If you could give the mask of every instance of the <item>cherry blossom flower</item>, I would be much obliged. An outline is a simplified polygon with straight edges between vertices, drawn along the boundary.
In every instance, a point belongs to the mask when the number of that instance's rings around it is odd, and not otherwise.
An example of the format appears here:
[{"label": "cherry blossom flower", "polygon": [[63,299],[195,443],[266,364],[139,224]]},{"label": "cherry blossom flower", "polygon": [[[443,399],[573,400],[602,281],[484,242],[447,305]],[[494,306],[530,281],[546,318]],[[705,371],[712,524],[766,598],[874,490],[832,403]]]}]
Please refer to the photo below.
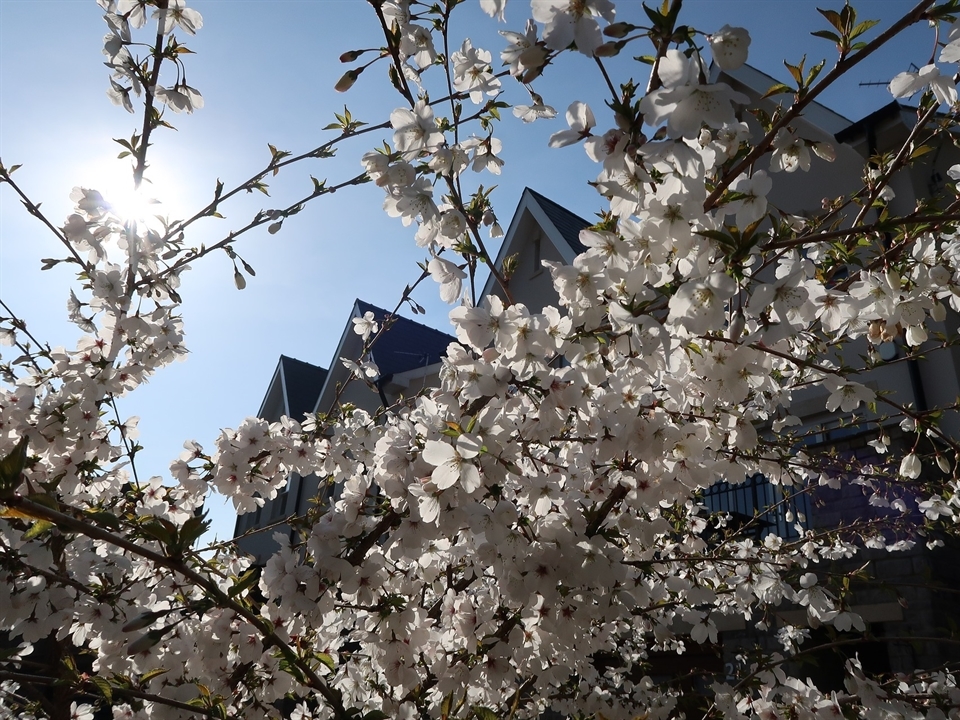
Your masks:
[{"label": "cherry blossom flower", "polygon": [[394,143],[398,151],[402,152],[407,159],[415,158],[422,152],[433,150],[444,142],[443,134],[437,128],[432,108],[422,99],[416,102],[412,110],[402,108],[392,111],[390,118],[391,124],[394,129]]},{"label": "cherry blossom flower", "polygon": [[543,38],[548,47],[555,50],[562,50],[575,43],[578,51],[588,56],[592,55],[602,42],[602,38],[599,26],[595,18],[600,16],[608,22],[613,22],[615,13],[614,4],[609,0],[538,0],[532,4],[532,13],[535,20],[545,24]]},{"label": "cherry blossom flower", "polygon": [[556,117],[557,112],[553,107],[543,104],[541,97],[535,96],[535,105],[515,105],[512,112],[525,123],[529,123],[541,119],[551,119]]},{"label": "cherry blossom flower", "polygon": [[152,15],[159,21],[158,32],[163,35],[167,35],[179,26],[183,30],[191,35],[195,35],[198,30],[202,28],[203,23],[201,15],[197,11],[185,6],[185,0],[168,0],[167,8],[163,9],[158,8]]},{"label": "cherry blossom flower", "polygon": [[368,311],[361,317],[352,319],[354,332],[362,337],[362,339],[366,342],[372,334],[378,333],[379,326],[372,311]]},{"label": "cherry blossom flower", "polygon": [[501,53],[501,59],[508,68],[511,74],[526,83],[531,82],[539,76],[545,65],[548,53],[544,43],[538,40],[537,33],[537,27],[532,19],[527,21],[524,33],[519,33],[512,31],[499,31],[511,43]]},{"label": "cherry blossom flower", "polygon": [[198,90],[189,86],[184,83],[180,83],[170,88],[156,87],[155,96],[175,113],[185,112],[189,114],[195,110],[203,107],[204,103],[203,99]]},{"label": "cherry blossom flower", "polygon": [[810,168],[811,159],[809,148],[806,141],[796,136],[794,132],[786,128],[781,128],[777,133],[772,144],[773,150],[770,162],[770,172],[784,171],[790,174],[799,168],[807,172]]},{"label": "cherry blossom flower", "polygon": [[574,144],[590,136],[591,130],[596,124],[592,110],[584,103],[576,101],[569,106],[566,112],[566,119],[571,129],[557,132],[551,135],[549,142],[550,147],[557,148]]},{"label": "cherry blossom flower", "polygon": [[454,86],[459,91],[468,93],[473,103],[478,104],[484,102],[484,95],[495,96],[500,93],[500,80],[495,77],[490,66],[491,58],[489,51],[473,47],[471,41],[468,39],[463,42],[461,49],[453,53],[451,57],[454,69]]},{"label": "cherry blossom flower", "polygon": [[750,177],[741,174],[730,186],[731,191],[746,194],[746,198],[729,202],[722,210],[726,213],[735,213],[737,227],[742,230],[760,219],[766,214],[767,204],[766,196],[772,188],[772,180],[766,172],[758,170]]},{"label": "cherry blossom flower", "polygon": [[448,489],[458,483],[469,494],[481,486],[481,479],[478,469],[470,460],[479,454],[479,444],[476,437],[464,433],[458,438],[455,446],[448,443],[431,440],[426,443],[421,457],[435,468],[430,478],[438,490]]},{"label": "cherry blossom flower", "polygon": [[922,471],[922,465],[918,457],[913,453],[909,453],[903,457],[898,471],[900,476],[912,479],[917,479],[920,475]]},{"label": "cherry blossom flower", "polygon": [[497,17],[501,22],[504,21],[504,16],[507,0],[480,0],[481,8],[491,17]]},{"label": "cherry blossom flower", "polygon": [[826,409],[832,412],[838,409],[845,413],[851,412],[865,402],[870,402],[874,400],[875,394],[872,390],[859,383],[848,381],[834,375],[829,375],[824,378],[824,384],[831,393],[825,404]]},{"label": "cherry blossom flower", "polygon": [[951,77],[941,75],[936,65],[931,64],[923,67],[917,72],[903,72],[894,77],[887,88],[895,98],[902,98],[909,97],[929,87],[939,104],[953,105],[957,102],[958,96],[956,86]]},{"label": "cherry blossom flower", "polygon": [[720,68],[725,71],[737,70],[746,62],[751,39],[746,29],[724,25],[720,30],[708,37],[712,53],[715,61]]},{"label": "cherry blossom flower", "polygon": [[420,69],[428,68],[437,58],[437,54],[433,44],[433,39],[429,30],[419,25],[411,23],[406,25],[404,33],[401,39],[400,51],[404,57],[412,58]]},{"label": "cherry blossom flower", "polygon": [[443,302],[452,303],[459,299],[462,288],[462,282],[466,277],[466,273],[452,262],[441,257],[434,257],[429,261],[427,268],[434,280],[440,284],[440,295]]},{"label": "cherry blossom flower", "polygon": [[703,124],[715,128],[721,128],[738,123],[733,104],[749,102],[748,98],[724,83],[700,84],[697,77],[697,64],[694,59],[685,57],[680,51],[670,49],[661,63],[659,73],[664,86],[644,96],[640,103],[640,109],[647,124],[657,126],[666,120],[669,137],[698,137]]},{"label": "cherry blossom flower", "polygon": [[684,283],[669,300],[670,319],[683,326],[689,332],[696,335],[707,333],[720,327],[723,323],[726,301],[737,291],[737,282],[724,273],[716,272],[701,280],[691,280]]}]

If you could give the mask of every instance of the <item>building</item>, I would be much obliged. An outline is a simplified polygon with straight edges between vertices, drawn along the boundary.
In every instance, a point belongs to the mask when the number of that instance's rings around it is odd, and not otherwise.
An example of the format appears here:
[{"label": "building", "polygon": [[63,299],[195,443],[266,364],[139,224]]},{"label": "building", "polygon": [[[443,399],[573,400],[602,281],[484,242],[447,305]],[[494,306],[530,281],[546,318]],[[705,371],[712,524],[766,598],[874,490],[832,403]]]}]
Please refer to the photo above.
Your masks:
[{"label": "building", "polygon": [[[900,554],[877,550],[859,557],[856,569],[849,563],[820,564],[819,570],[858,574],[848,608],[862,616],[873,640],[841,647],[848,657],[857,651],[872,670],[897,672],[936,666],[958,657],[950,645],[934,642],[956,617],[951,594],[960,591],[960,553],[954,546],[931,550],[921,543]],[[815,102],[793,124],[799,137],[834,146],[835,162],[814,162],[809,173],[779,174],[769,201],[785,213],[802,216],[821,212],[823,198],[841,196],[863,185],[865,167],[879,154],[897,152],[906,140],[916,112],[895,102],[854,123]],[[858,485],[819,489],[784,502],[782,488],[757,475],[738,487],[719,483],[704,494],[705,505],[751,527],[758,541],[771,532],[788,538],[802,531],[832,529],[855,518],[875,517],[889,511],[874,506]],[[593,224],[527,187],[522,194],[495,262],[501,268],[508,257],[516,259],[509,283],[511,297],[536,312],[557,300],[546,261],[570,264],[585,248],[578,239],[581,230]],[[371,353],[381,372],[370,387],[354,382],[338,399],[371,410],[437,384],[440,357],[452,337],[399,317]],[[960,349],[940,350],[922,364],[905,358],[903,342],[895,339],[879,349],[883,362],[858,379],[871,389],[888,391],[895,402],[922,410],[951,404],[960,394]],[[903,437],[896,420],[884,420],[880,413],[863,412],[857,424],[842,423],[826,407],[827,391],[817,389],[796,394],[793,405],[808,447],[832,450],[839,465],[849,459],[883,464],[884,460],[870,444],[881,425],[895,444]],[[260,415],[273,420],[281,408],[294,406],[286,392],[315,398],[314,411],[333,407],[348,372],[336,359],[358,357],[364,348],[348,321],[329,373],[319,380],[321,368],[299,375],[301,386],[285,385],[287,357],[281,359]],[[893,212],[907,215],[921,203],[936,203],[950,166],[960,162],[960,149],[942,142],[917,163],[898,173],[890,184],[897,196],[890,201]],[[772,636],[733,618],[716,619],[723,638],[715,649],[703,651],[695,663],[715,674],[740,650],[755,644],[777,646]],[[263,526],[264,522],[304,510],[304,498],[317,493],[317,480],[292,477],[289,489],[246,526],[238,520],[238,533]],[[776,80],[748,66],[725,74],[714,68],[711,79],[721,79],[772,112],[775,100],[762,98]],[[808,672],[825,689],[840,676],[843,654],[820,657],[821,670]],[[770,626],[809,625],[805,609],[784,605]],[[957,335],[960,318],[950,313],[938,329],[946,335]],[[941,423],[954,436],[960,437],[960,416],[952,412]],[[386,312],[356,301],[351,319],[371,310],[381,322]],[[245,537],[240,546],[261,557],[266,546]],[[504,294],[491,276],[481,294]],[[864,341],[850,352],[867,355]],[[690,655],[674,661],[690,668]],[[748,119],[755,132],[760,128]]]},{"label": "building", "polygon": [[[306,414],[330,412],[339,405],[351,404],[373,414],[381,407],[388,407],[399,400],[439,384],[440,363],[447,347],[456,338],[358,299],[354,304],[328,369],[281,355],[257,416],[272,423],[284,415],[301,421]],[[282,520],[306,511],[320,492],[319,480],[314,476],[303,477],[291,472],[286,489],[253,513],[238,516],[234,536],[239,547],[263,563],[277,547],[271,536],[276,532],[291,533],[291,528]],[[350,373],[339,358],[358,359],[364,351],[363,339],[353,331],[353,318],[363,318],[369,311],[384,330],[370,348],[366,357],[379,367],[379,375],[366,384],[361,382],[347,383]]]}]

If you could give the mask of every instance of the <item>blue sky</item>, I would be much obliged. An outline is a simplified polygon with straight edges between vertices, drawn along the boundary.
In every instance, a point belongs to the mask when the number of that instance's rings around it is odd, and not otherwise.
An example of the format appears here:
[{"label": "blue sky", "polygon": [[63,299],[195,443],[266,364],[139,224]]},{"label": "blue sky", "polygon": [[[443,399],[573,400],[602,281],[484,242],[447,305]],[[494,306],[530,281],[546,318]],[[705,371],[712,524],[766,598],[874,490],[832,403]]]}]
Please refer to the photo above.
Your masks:
[{"label": "blue sky", "polygon": [[[243,238],[235,248],[258,272],[243,292],[233,289],[232,264],[224,254],[212,255],[184,276],[183,297],[189,359],[166,369],[122,403],[125,414],[141,416],[140,477],[166,473],[185,439],[195,439],[211,449],[219,427],[232,427],[257,410],[280,353],[323,366],[329,365],[355,297],[392,308],[425,255],[412,241],[413,231],[381,212],[383,192],[369,184],[321,199],[287,222],[276,236],[259,229]],[[357,119],[380,123],[401,103],[387,82],[382,63],[365,72],[350,92],[340,96],[332,88],[346,67],[336,61],[343,51],[381,45],[373,12],[363,0],[199,0],[187,3],[202,13],[205,25],[198,35],[180,40],[198,54],[186,57],[187,81],[204,95],[205,107],[193,115],[169,115],[177,130],[156,133],[149,176],[168,213],[182,217],[207,202],[219,177],[229,189],[268,161],[267,143],[297,153],[315,147],[332,135],[321,130],[346,103]],[[108,102],[108,73],[99,50],[106,30],[95,0],[0,0],[0,157],[6,166],[23,163],[15,178],[58,224],[70,213],[72,187],[125,187],[129,172],[111,138],[130,136],[140,121]],[[526,127],[507,114],[498,132],[504,143],[502,176],[473,176],[479,184],[498,186],[492,199],[505,228],[526,185],[590,218],[602,205],[586,183],[599,172],[579,147],[549,150],[548,135],[566,127],[561,114],[573,99],[590,101],[603,131],[602,83],[595,67],[580,56],[561,59],[535,87],[562,117]],[[69,267],[40,273],[40,258],[60,255],[56,240],[23,211],[9,189],[0,187],[0,297],[26,320],[32,332],[53,345],[73,346],[78,332],[65,322]],[[710,33],[725,24],[747,27],[752,37],[750,64],[782,81],[788,79],[782,61],[834,59],[833,44],[808,35],[827,26],[816,5],[840,8],[840,2],[685,0],[684,22]],[[206,221],[188,241],[191,245],[216,242],[259,210],[285,206],[312,188],[309,174],[335,182],[358,173],[360,156],[391,135],[380,131],[342,147],[334,160],[312,161],[283,173],[271,183],[271,198],[247,196],[221,210],[227,219]],[[825,104],[854,121],[891,101],[885,87],[860,87],[859,82],[887,81],[900,71],[929,62],[934,34],[922,26],[865,62],[821,98]],[[452,34],[459,40],[467,33],[496,56],[505,43],[474,0],[466,0]],[[867,35],[868,39],[914,4],[897,0],[855,2],[860,17],[885,21]],[[425,322],[446,329],[446,311],[429,280],[414,297],[429,310]],[[631,73],[645,82],[644,68],[628,59],[649,49],[639,45],[615,66],[615,82]],[[530,11],[527,1],[511,0],[504,29],[521,30]],[[216,499],[211,505],[218,536],[232,534],[233,512]],[[643,23],[639,1],[620,0],[617,17]],[[528,96],[516,82],[504,81],[507,100],[525,104]]]}]

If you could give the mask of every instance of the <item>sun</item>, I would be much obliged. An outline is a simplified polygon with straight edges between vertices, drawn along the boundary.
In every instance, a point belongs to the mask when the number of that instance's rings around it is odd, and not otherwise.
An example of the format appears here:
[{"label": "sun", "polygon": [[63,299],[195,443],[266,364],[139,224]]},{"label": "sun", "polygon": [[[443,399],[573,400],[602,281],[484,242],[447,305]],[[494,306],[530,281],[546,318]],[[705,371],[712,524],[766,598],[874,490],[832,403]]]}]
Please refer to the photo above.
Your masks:
[{"label": "sun", "polygon": [[84,174],[84,187],[98,191],[109,204],[112,212],[121,222],[128,223],[133,222],[158,230],[164,225],[158,218],[170,216],[172,212],[171,207],[163,201],[163,191],[166,184],[163,177],[155,172],[150,172],[139,188],[135,187],[131,168],[114,160],[106,160],[92,164]]}]

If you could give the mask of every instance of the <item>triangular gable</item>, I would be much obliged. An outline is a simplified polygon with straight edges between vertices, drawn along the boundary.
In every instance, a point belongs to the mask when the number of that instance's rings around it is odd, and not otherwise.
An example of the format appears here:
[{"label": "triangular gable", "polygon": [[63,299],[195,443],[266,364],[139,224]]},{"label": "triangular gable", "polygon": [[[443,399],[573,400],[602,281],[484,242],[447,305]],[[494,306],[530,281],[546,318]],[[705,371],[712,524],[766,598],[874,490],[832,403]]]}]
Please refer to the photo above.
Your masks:
[{"label": "triangular gable", "polygon": [[315,404],[327,374],[325,369],[287,356],[281,355],[259,410],[257,416],[271,422],[278,420],[283,414],[298,421],[302,420],[304,414],[311,411]]},{"label": "triangular gable", "polygon": [[287,407],[285,393],[283,388],[282,369],[282,361],[283,355],[278,362],[261,404],[260,408],[257,413],[257,417],[273,422],[278,419],[282,415],[289,415]]},{"label": "triangular gable", "polygon": [[[579,240],[579,231],[593,224],[569,210],[529,188],[525,188],[499,250],[494,266],[498,268],[502,267],[505,259],[521,250],[521,246],[532,241],[531,223],[535,224],[540,234],[540,241],[546,239],[565,263],[571,264],[575,257],[586,250]],[[481,297],[497,292],[496,281],[492,274],[487,278]]]},{"label": "triangular gable", "polygon": [[[439,363],[445,355],[447,346],[457,340],[448,334],[401,316],[394,315],[391,327],[381,335],[371,350],[372,359],[378,367],[382,376],[394,375]],[[390,312],[357,299],[356,306],[360,318],[367,312],[372,312],[378,323],[382,324]]]},{"label": "triangular gable", "polygon": [[[709,79],[711,83],[720,82],[726,82],[738,90],[744,91],[758,98],[763,96],[774,85],[781,83],[775,78],[749,65],[745,64],[738,69],[729,71],[721,70],[716,64],[712,64],[709,73]],[[834,136],[850,125],[851,121],[828,107],[812,100],[803,110],[802,117],[809,123],[819,128],[829,135]]]},{"label": "triangular gable", "polygon": [[300,360],[282,355],[280,361],[288,416],[298,421],[302,420],[303,416],[313,410],[328,373],[325,369]]},{"label": "triangular gable", "polygon": [[[455,338],[425,325],[398,315],[393,315],[394,321],[390,328],[381,335],[369,353],[381,372],[380,379],[438,364],[445,353],[447,347]],[[332,409],[338,385],[344,385],[352,372],[344,366],[340,359],[357,360],[363,348],[363,340],[354,331],[353,319],[362,317],[370,311],[380,325],[391,312],[357,299],[341,336],[322,389],[313,408],[313,412],[327,412]],[[349,400],[367,409],[375,396],[361,383],[355,383],[363,390],[354,389]],[[367,403],[367,393],[371,396]]]}]

